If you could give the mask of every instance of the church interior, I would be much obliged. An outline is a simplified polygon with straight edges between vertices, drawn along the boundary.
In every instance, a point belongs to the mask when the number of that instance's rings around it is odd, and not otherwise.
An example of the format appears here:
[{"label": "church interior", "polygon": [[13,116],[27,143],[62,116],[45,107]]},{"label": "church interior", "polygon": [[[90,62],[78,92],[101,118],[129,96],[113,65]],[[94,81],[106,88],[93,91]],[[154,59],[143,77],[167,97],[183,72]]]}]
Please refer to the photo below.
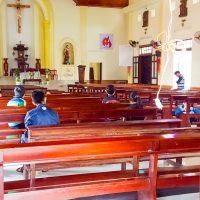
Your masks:
[{"label": "church interior", "polygon": [[45,199],[54,200],[74,199],[79,200],[191,200],[200,200],[200,81],[199,77],[200,25],[198,19],[200,8],[200,0],[13,0],[0,0],[0,179],[0,200],[41,200]]}]

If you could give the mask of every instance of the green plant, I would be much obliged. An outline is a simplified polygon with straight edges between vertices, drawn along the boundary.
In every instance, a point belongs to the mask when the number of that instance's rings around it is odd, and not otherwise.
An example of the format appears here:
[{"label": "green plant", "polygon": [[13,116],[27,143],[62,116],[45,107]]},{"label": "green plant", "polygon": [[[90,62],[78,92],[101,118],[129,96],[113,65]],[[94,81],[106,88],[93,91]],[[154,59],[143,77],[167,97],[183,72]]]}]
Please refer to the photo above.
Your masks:
[{"label": "green plant", "polygon": [[49,75],[50,71],[49,69],[45,69],[45,74],[48,75]]},{"label": "green plant", "polygon": [[16,82],[20,82],[20,71],[17,67],[14,72],[15,78],[15,80]]},{"label": "green plant", "polygon": [[45,80],[48,81],[49,81],[49,76],[50,70],[49,69],[45,69]]},{"label": "green plant", "polygon": [[14,72],[15,76],[16,77],[20,77],[20,72],[19,68],[16,68]]}]

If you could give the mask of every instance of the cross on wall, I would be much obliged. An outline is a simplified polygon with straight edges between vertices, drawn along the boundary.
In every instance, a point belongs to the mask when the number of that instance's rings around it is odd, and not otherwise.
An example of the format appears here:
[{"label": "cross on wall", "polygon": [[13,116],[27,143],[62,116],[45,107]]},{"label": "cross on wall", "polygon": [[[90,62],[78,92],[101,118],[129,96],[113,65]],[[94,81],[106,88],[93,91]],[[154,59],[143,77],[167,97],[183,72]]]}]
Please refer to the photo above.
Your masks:
[{"label": "cross on wall", "polygon": [[21,10],[24,8],[30,8],[30,5],[22,4],[21,4],[20,0],[17,0],[16,3],[17,4],[7,4],[8,7],[11,7],[16,8],[17,16],[18,31],[18,33],[21,33]]}]

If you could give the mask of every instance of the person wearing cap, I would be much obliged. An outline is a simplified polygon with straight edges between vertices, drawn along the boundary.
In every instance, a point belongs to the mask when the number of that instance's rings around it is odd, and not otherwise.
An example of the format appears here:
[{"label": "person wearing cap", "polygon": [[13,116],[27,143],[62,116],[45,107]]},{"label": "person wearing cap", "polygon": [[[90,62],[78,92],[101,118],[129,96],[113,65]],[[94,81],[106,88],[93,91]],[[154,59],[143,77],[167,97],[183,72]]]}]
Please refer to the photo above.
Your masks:
[{"label": "person wearing cap", "polygon": [[43,126],[54,125],[58,125],[59,123],[59,117],[57,112],[50,108],[45,104],[45,95],[43,91],[33,91],[31,98],[32,98],[32,103],[37,107],[33,109],[29,111],[28,111],[25,117],[24,122],[26,130],[24,134],[22,135],[21,139],[21,143],[26,143],[28,140],[28,127],[31,126]]},{"label": "person wearing cap", "polygon": [[106,90],[107,97],[105,97],[102,101],[103,104],[114,103],[119,103],[119,100],[114,96],[115,92],[115,89],[113,85],[109,85],[107,86],[105,92]]},{"label": "person wearing cap", "polygon": [[[23,97],[25,93],[25,89],[24,87],[19,85],[20,86],[16,86],[14,89],[14,96],[7,104],[7,106],[17,106],[17,107],[19,106],[24,107],[26,106],[26,102],[23,98]],[[24,127],[24,123],[9,123],[8,125],[12,128],[22,128]]]}]

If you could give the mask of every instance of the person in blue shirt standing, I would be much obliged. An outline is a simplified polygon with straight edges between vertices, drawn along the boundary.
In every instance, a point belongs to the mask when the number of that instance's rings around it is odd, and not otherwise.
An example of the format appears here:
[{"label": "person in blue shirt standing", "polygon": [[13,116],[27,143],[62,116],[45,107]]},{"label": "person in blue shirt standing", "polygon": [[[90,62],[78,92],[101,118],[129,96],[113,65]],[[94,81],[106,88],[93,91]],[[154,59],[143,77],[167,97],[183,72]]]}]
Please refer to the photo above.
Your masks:
[{"label": "person in blue shirt standing", "polygon": [[[20,86],[16,86],[14,89],[14,96],[7,104],[7,106],[14,106],[19,107],[17,106],[24,107],[26,106],[26,102],[23,98],[23,97],[25,93],[25,89],[24,87],[19,85]],[[12,128],[24,128],[24,123],[9,123],[8,125]]]},{"label": "person in blue shirt standing", "polygon": [[31,126],[44,126],[53,125],[57,125],[60,123],[58,113],[53,110],[46,105],[45,102],[45,95],[43,91],[33,91],[32,96],[32,103],[37,107],[33,109],[29,111],[28,111],[25,117],[24,122],[26,129],[25,133],[22,135],[21,139],[21,143],[26,143],[28,140],[28,127]]},{"label": "person in blue shirt standing", "polygon": [[182,90],[185,88],[185,81],[184,76],[179,72],[181,71],[177,71],[174,73],[178,78],[178,80],[176,82],[178,87],[176,88]]}]

